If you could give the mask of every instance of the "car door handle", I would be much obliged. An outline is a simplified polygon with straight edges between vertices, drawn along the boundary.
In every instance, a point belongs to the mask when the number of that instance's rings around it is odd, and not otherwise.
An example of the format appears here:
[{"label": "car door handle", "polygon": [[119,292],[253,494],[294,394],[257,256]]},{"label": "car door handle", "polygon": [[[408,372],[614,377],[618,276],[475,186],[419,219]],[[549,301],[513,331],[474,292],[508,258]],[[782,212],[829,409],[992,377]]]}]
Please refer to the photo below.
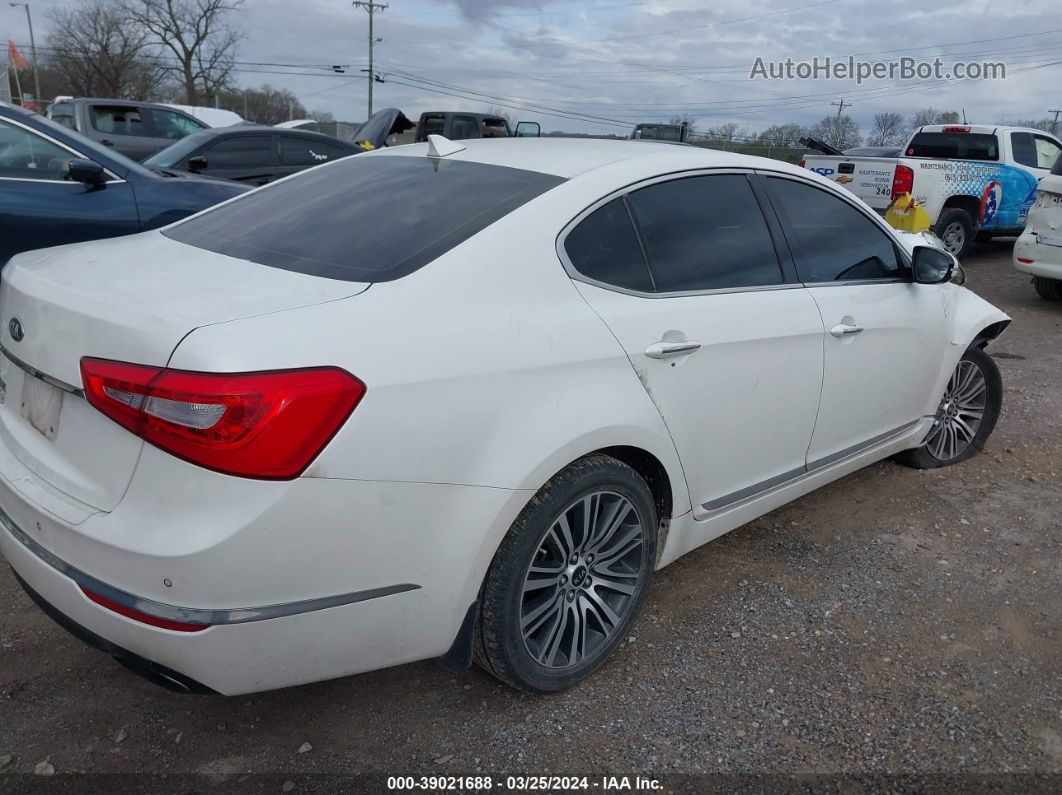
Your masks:
[{"label": "car door handle", "polygon": [[845,336],[858,334],[862,332],[864,328],[856,325],[840,324],[833,327],[830,331],[831,335],[840,338]]},{"label": "car door handle", "polygon": [[662,359],[666,357],[686,354],[701,348],[701,343],[690,340],[677,342],[666,342],[662,341],[650,345],[645,349],[644,353],[647,357],[655,359]]},{"label": "car door handle", "polygon": [[112,141],[108,139],[104,139],[100,141],[101,144],[108,147],[113,147],[114,145],[113,141]]}]

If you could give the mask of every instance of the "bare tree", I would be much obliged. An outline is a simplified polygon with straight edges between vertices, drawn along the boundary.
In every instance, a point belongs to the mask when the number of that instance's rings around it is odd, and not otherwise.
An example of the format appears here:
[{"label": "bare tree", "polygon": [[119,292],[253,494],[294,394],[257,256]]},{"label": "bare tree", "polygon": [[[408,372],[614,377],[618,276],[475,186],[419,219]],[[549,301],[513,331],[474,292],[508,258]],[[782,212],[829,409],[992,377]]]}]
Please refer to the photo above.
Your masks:
[{"label": "bare tree", "polygon": [[169,67],[184,88],[186,102],[193,105],[208,101],[230,84],[234,53],[243,34],[228,25],[228,14],[241,8],[245,0],[123,0],[124,9],[131,23],[143,27],[149,34],[152,41],[164,52],[168,50],[177,61]]},{"label": "bare tree", "polygon": [[310,117],[310,113],[302,104],[294,93],[287,89],[279,89],[267,84],[257,87],[231,91],[226,89],[219,94],[219,103],[221,107],[241,114],[246,120],[269,125],[292,119],[301,119]]},{"label": "bare tree", "polygon": [[75,7],[60,7],[51,12],[51,29],[47,41],[47,49],[53,53],[48,65],[57,75],[67,91],[76,95],[139,99],[150,98],[166,77],[166,68],[159,59],[150,56],[151,43],[147,32],[139,26],[128,24],[122,8],[117,3],[106,0],[85,0]]},{"label": "bare tree", "polygon": [[674,116],[669,119],[669,125],[680,126],[683,124],[687,124],[687,137],[692,138],[697,132],[697,117],[690,114],[683,114]]},{"label": "bare tree", "polygon": [[788,123],[779,125],[773,125],[763,130],[758,136],[759,141],[765,145],[794,147],[798,145],[801,138],[807,135],[807,129],[798,123]]},{"label": "bare tree", "polygon": [[908,134],[907,130],[903,126],[903,119],[901,114],[893,112],[881,112],[874,115],[874,125],[866,140],[866,146],[885,146],[895,144],[901,144]]},{"label": "bare tree", "polygon": [[842,150],[860,145],[861,139],[859,126],[850,115],[839,116],[831,115],[824,118],[809,131],[812,136]]},{"label": "bare tree", "polygon": [[910,121],[912,128],[917,128],[922,126],[938,124],[952,124],[960,122],[960,114],[955,111],[939,111],[931,106],[920,110],[912,114]]}]

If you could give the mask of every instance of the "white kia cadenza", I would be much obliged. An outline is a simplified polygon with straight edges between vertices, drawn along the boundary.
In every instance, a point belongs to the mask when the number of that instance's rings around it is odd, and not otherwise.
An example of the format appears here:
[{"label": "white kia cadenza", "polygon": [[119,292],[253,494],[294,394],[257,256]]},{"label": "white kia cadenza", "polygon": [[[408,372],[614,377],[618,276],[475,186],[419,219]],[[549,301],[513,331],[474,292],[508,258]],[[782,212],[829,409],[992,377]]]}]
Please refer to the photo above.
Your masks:
[{"label": "white kia cadenza", "polygon": [[60,624],[150,678],[174,688],[235,694],[294,685],[431,657],[459,669],[474,660],[511,686],[542,692],[571,686],[602,664],[634,621],[654,571],[700,545],[830,481],[891,455],[916,468],[956,464],[981,450],[1001,411],[1001,375],[983,348],[1009,324],[1007,316],[958,284],[955,259],[934,247],[908,247],[859,199],[816,174],[776,161],[662,143],[532,139],[455,142],[433,141],[348,158],[273,184],[157,232],[20,254],[4,267],[0,304],[0,548],[30,596]]}]

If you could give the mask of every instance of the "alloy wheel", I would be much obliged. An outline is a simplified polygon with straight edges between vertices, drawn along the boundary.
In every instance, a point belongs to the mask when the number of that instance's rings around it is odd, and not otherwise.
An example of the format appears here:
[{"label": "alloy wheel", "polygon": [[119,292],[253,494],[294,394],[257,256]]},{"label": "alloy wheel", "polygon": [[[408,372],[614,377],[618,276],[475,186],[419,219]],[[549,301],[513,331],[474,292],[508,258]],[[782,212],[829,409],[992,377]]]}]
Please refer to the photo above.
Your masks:
[{"label": "alloy wheel", "polygon": [[988,388],[985,376],[978,364],[964,358],[959,363],[948,383],[946,390],[936,414],[933,427],[925,443],[932,455],[939,460],[946,461],[956,458],[964,452],[974,440],[984,415],[987,402]]},{"label": "alloy wheel", "polygon": [[593,655],[617,630],[634,601],[642,577],[645,532],[640,518],[630,500],[615,492],[599,491],[585,495],[565,509],[554,521],[545,534],[525,574],[522,590],[520,610],[521,632],[526,650],[536,662],[549,669],[569,668]]}]

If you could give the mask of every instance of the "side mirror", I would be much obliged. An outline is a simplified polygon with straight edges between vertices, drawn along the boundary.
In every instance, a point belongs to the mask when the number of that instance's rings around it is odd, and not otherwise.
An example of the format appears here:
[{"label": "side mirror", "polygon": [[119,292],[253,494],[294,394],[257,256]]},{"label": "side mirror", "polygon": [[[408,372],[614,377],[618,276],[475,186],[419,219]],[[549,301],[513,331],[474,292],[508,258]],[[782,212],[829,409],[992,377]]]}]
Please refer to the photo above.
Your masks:
[{"label": "side mirror", "polygon": [[192,172],[197,173],[201,171],[206,170],[208,166],[208,162],[206,158],[202,156],[197,156],[191,158],[188,162],[188,169]]},{"label": "side mirror", "polygon": [[912,264],[914,282],[922,284],[938,284],[948,281],[954,273],[962,271],[958,261],[951,253],[929,246],[916,246],[913,251]]},{"label": "side mirror", "polygon": [[541,128],[539,123],[523,121],[517,124],[515,135],[517,137],[541,137]]},{"label": "side mirror", "polygon": [[93,161],[85,159],[70,159],[67,165],[68,176],[71,181],[80,182],[88,186],[96,187],[106,182],[107,178],[104,168],[99,164]]}]

